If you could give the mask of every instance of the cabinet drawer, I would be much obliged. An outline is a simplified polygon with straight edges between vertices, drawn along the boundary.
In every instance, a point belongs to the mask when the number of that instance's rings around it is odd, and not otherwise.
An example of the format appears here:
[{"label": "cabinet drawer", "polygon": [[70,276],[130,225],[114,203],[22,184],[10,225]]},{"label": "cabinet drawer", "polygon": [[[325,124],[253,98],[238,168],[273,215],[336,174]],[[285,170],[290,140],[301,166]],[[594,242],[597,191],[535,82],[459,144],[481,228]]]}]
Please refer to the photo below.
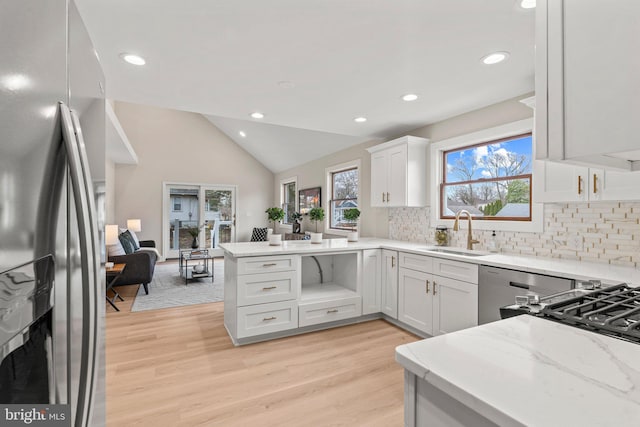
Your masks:
[{"label": "cabinet drawer", "polygon": [[423,272],[431,273],[433,269],[433,258],[428,256],[399,252],[400,263],[400,267]]},{"label": "cabinet drawer", "polygon": [[285,272],[274,273],[252,274],[238,276],[237,283],[237,305],[241,306],[297,299],[298,291],[297,271],[287,271]]},{"label": "cabinet drawer", "polygon": [[361,297],[350,297],[343,299],[325,302],[308,304],[299,306],[299,323],[300,327],[307,326],[356,317],[361,316],[362,312]]},{"label": "cabinet drawer", "polygon": [[478,265],[474,264],[438,258],[433,258],[433,274],[470,283],[477,284],[478,282]]},{"label": "cabinet drawer", "polygon": [[296,328],[298,327],[298,314],[297,301],[285,301],[275,303],[261,304],[243,307],[239,307],[237,313],[237,318],[238,322],[237,329],[237,337],[241,338],[276,332]]},{"label": "cabinet drawer", "polygon": [[238,261],[238,275],[258,273],[276,272],[296,270],[297,268],[299,257],[294,255],[288,256],[274,256],[254,257],[240,258]]}]

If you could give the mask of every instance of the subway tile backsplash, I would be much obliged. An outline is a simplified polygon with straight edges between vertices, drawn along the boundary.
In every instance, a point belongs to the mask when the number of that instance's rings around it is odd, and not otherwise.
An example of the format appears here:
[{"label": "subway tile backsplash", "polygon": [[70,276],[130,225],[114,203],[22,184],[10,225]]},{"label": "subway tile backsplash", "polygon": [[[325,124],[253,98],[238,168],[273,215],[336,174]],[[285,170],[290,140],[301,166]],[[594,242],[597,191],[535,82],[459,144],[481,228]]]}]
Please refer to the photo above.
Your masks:
[{"label": "subway tile backsplash", "polygon": [[[496,241],[499,247],[499,252],[503,253],[587,261],[636,267],[640,267],[640,202],[600,202],[588,203],[544,204],[544,229],[543,233],[507,232],[496,231]],[[389,208],[389,235],[390,239],[434,244],[435,227],[430,225],[430,208]],[[491,230],[473,230],[474,238],[482,242],[473,247],[480,250],[487,250],[487,243],[491,237]],[[466,230],[456,233],[450,230],[451,239],[450,246],[466,247]]]}]

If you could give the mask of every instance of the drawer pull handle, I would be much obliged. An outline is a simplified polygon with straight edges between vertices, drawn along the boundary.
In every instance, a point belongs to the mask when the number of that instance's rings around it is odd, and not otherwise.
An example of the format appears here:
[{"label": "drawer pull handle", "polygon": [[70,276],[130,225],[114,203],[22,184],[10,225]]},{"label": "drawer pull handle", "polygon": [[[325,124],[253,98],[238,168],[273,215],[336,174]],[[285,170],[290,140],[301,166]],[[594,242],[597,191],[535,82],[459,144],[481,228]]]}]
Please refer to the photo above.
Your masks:
[{"label": "drawer pull handle", "polygon": [[428,294],[430,290],[429,289],[429,280],[426,280],[426,293]]},{"label": "drawer pull handle", "polygon": [[264,292],[265,291],[274,289],[278,288],[275,286],[271,286],[267,287],[264,287],[262,288]]},{"label": "drawer pull handle", "polygon": [[598,178],[597,174],[594,173],[593,176],[593,193],[596,194],[597,192],[597,178]]},{"label": "drawer pull handle", "polygon": [[391,267],[394,268],[395,268],[395,256],[392,256],[391,261]]},{"label": "drawer pull handle", "polygon": [[263,321],[267,321],[274,320],[277,318],[274,316],[270,316],[272,317],[263,318]]},{"label": "drawer pull handle", "polygon": [[263,267],[268,267],[275,266],[278,264],[274,263],[265,263],[264,265],[263,263]]},{"label": "drawer pull handle", "polygon": [[328,315],[330,313],[337,313],[338,311],[338,309],[331,309],[333,310],[329,310],[327,311]]},{"label": "drawer pull handle", "polygon": [[435,281],[434,280],[433,287],[433,295],[436,295],[437,293],[436,289],[436,285],[437,285]]},{"label": "drawer pull handle", "polygon": [[385,202],[385,194],[386,193],[382,192],[382,202]]}]

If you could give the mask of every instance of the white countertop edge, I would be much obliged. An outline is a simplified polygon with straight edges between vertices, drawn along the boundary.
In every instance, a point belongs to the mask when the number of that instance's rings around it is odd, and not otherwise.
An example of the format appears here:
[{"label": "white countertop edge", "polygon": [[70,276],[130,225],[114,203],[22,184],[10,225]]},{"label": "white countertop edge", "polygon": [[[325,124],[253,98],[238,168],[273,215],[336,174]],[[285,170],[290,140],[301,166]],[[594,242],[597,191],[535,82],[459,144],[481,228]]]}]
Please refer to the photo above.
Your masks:
[{"label": "white countertop edge", "polygon": [[395,356],[395,360],[406,369],[418,377],[426,381],[446,394],[493,422],[501,426],[527,427],[527,425],[518,421],[502,411],[457,386],[431,371],[424,366],[417,363],[411,356],[410,344],[406,344],[396,347]]},{"label": "white countertop edge", "polygon": [[[494,253],[483,256],[468,256],[428,251],[424,248],[435,246],[426,244],[373,238],[362,238],[356,242],[348,242],[344,239],[325,239],[322,244],[312,244],[306,241],[285,241],[294,243],[284,243],[280,246],[269,246],[268,242],[260,242],[225,244],[221,245],[227,255],[234,257],[243,257],[298,254],[314,254],[372,249],[387,249],[421,255],[501,268],[512,269],[534,273],[579,280],[599,279],[603,281],[603,285],[611,285],[623,282],[631,284],[640,284],[640,270],[635,268],[602,263],[584,262],[572,260]],[[449,247],[456,250],[461,248]]]}]

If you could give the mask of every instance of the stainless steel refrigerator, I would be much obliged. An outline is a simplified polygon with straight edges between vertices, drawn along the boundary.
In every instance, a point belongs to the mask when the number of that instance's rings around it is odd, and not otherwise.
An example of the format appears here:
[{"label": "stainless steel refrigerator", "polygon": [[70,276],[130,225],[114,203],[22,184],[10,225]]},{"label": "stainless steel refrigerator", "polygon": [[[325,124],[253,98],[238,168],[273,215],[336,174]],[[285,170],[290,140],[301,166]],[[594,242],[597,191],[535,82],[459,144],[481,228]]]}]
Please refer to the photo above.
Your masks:
[{"label": "stainless steel refrigerator", "polygon": [[0,400],[0,404],[67,404],[72,426],[104,426],[104,277],[100,262],[102,203],[96,204],[94,187],[104,182],[105,124],[104,77],[89,35],[73,2],[66,0],[0,0]]}]

